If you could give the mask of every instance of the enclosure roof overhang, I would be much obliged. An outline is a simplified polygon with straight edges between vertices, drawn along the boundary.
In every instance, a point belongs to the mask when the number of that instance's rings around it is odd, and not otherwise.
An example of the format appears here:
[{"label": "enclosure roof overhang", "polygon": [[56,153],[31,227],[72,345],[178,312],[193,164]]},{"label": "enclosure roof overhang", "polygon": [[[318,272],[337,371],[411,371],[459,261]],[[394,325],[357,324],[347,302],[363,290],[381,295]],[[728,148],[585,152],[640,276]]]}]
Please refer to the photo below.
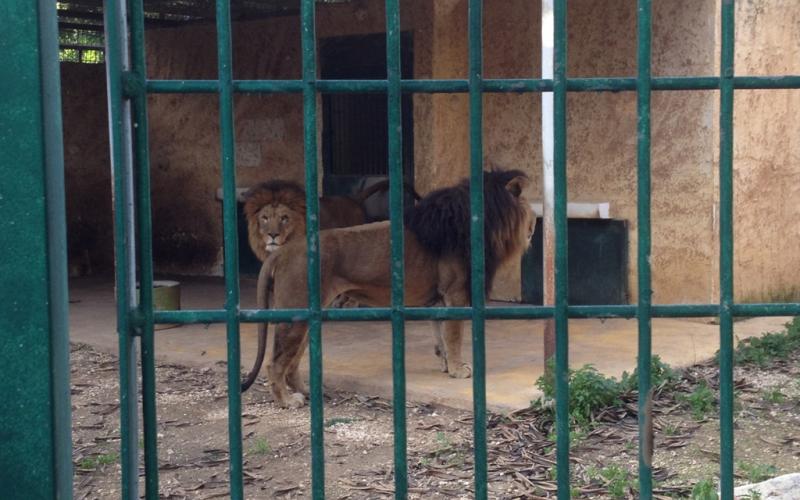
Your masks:
[{"label": "enclosure roof overhang", "polygon": [[[211,22],[215,20],[215,0],[143,0],[145,23],[147,27],[172,27],[185,24]],[[103,0],[69,0],[56,2],[60,28],[99,31],[103,31]],[[231,20],[237,21],[299,14],[300,0],[230,0]],[[345,3],[351,0],[315,0],[319,3]]]}]

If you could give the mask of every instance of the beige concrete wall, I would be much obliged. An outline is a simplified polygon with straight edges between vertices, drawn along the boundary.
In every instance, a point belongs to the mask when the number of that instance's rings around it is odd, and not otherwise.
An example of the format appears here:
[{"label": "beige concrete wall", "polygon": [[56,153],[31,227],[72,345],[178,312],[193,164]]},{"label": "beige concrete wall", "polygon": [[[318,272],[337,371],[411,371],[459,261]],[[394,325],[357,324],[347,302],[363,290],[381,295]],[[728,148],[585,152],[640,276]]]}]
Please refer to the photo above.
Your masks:
[{"label": "beige concrete wall", "polygon": [[[734,179],[735,283],[737,300],[777,300],[790,297],[796,300],[800,285],[800,223],[800,139],[800,90],[766,90],[748,91],[736,90],[734,107]],[[737,75],[767,75],[800,74],[800,4],[792,0],[752,0],[736,3],[736,48],[735,71]]]}]

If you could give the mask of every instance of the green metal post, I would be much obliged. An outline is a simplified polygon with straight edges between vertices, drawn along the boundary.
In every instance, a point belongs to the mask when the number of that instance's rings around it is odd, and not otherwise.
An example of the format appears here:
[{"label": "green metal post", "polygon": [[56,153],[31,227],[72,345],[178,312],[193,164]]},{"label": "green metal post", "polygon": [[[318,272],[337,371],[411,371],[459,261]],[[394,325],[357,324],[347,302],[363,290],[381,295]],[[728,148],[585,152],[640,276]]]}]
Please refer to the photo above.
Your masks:
[{"label": "green metal post", "polygon": [[475,496],[476,500],[486,500],[488,488],[486,429],[486,408],[485,325],[484,316],[485,310],[484,227],[483,157],[482,126],[483,122],[482,93],[482,29],[483,9],[482,0],[469,0],[468,7],[469,72],[469,126],[470,148],[470,192],[471,218],[470,232],[471,246],[471,294],[472,316],[473,382]]},{"label": "green metal post", "polygon": [[566,103],[567,79],[567,11],[566,0],[556,0],[554,6],[554,25],[555,29],[554,52],[554,189],[555,249],[555,292],[556,297],[554,315],[556,336],[555,357],[556,417],[557,443],[556,441],[558,499],[570,499],[569,431],[568,340],[568,273],[567,250],[567,142]]},{"label": "green metal post", "polygon": [[6,25],[0,45],[7,59],[0,72],[0,109],[4,110],[0,124],[0,148],[3,152],[3,161],[0,165],[0,231],[3,235],[3,259],[0,263],[0,364],[3,368],[0,387],[5,402],[0,413],[0,489],[6,499],[72,499],[71,424],[69,379],[68,304],[67,290],[65,212],[59,63],[55,4],[42,0],[33,3],[13,2],[3,4],[0,11]]},{"label": "green metal post", "polygon": [[305,181],[307,210],[307,243],[309,307],[309,351],[312,475],[312,497],[316,500],[325,499],[325,481],[323,419],[322,354],[321,325],[319,240],[319,210],[317,180],[317,133],[316,82],[317,76],[316,59],[315,12],[315,0],[301,0],[301,34],[304,128]]},{"label": "green metal post", "polygon": [[732,312],[734,293],[733,268],[733,118],[734,93],[733,86],[734,64],[734,0],[721,0],[721,64],[720,87],[720,163],[719,168],[720,202],[720,349],[719,357],[720,415],[720,492],[723,500],[733,500],[733,460],[734,456],[733,407],[733,317]]},{"label": "green metal post", "polygon": [[388,165],[390,184],[390,201],[392,293],[391,299],[393,386],[394,444],[395,498],[404,500],[407,496],[407,448],[406,425],[405,337],[404,308],[404,269],[403,196],[401,93],[400,85],[401,73],[400,13],[398,0],[386,0],[388,107]]},{"label": "green metal post", "polygon": [[652,472],[653,438],[651,374],[651,299],[652,295],[650,253],[651,255],[651,193],[650,162],[651,58],[651,7],[650,0],[638,0],[638,66],[637,89],[637,234],[638,298],[638,376],[639,472],[640,496],[644,499],[652,499]]},{"label": "green metal post", "polygon": [[238,243],[236,235],[237,224],[236,185],[234,146],[233,91],[230,7],[230,0],[216,0],[216,13],[220,129],[223,195],[224,268],[226,293],[225,308],[226,312],[228,383],[228,418],[230,481],[230,495],[233,500],[243,499],[241,403],[240,380],[240,347],[238,310],[239,306]]},{"label": "green metal post", "polygon": [[134,125],[134,157],[136,176],[136,219],[138,232],[139,310],[139,330],[141,350],[143,434],[145,475],[145,495],[148,500],[158,499],[159,488],[157,440],[157,427],[153,300],[152,224],[150,197],[150,176],[147,111],[147,98],[143,84],[146,72],[146,64],[144,46],[144,9],[142,0],[129,0],[128,8],[130,22],[131,76],[137,80],[136,93],[132,98],[132,105]]},{"label": "green metal post", "polygon": [[133,214],[133,182],[130,120],[131,116],[130,103],[123,98],[122,75],[129,67],[125,5],[124,0],[106,0],[104,4],[105,48],[111,157],[115,241],[115,278],[117,313],[117,329],[119,342],[120,402],[120,455],[122,477],[121,494],[123,500],[138,499],[138,432],[136,347],[131,315],[135,305],[135,273]]}]

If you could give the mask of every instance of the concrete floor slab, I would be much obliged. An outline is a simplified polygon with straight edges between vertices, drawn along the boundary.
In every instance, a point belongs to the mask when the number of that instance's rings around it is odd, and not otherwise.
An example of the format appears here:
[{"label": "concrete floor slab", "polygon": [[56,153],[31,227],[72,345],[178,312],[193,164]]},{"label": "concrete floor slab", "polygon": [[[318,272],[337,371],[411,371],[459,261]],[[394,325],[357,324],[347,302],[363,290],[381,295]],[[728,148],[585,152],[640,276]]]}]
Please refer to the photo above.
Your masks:
[{"label": "concrete floor slab", "polygon": [[[389,323],[371,322],[328,323],[323,326],[323,353],[324,385],[328,387],[389,398],[392,392],[391,361],[391,329]],[[486,332],[487,362],[487,401],[490,408],[501,411],[523,408],[538,395],[534,382],[542,373],[543,321],[487,321]],[[570,363],[574,368],[590,363],[603,373],[617,377],[635,366],[637,347],[637,324],[635,320],[614,319],[606,320],[583,319],[570,321]],[[472,381],[451,379],[438,370],[439,364],[433,353],[433,339],[429,322],[408,322],[406,326],[406,359],[408,400],[435,403],[466,409],[472,408]],[[109,278],[83,278],[70,281],[70,340],[89,344],[101,350],[116,353],[117,345],[113,283]],[[653,352],[673,366],[686,366],[713,356],[719,345],[719,329],[707,319],[678,319],[658,318],[653,320]],[[189,325],[156,331],[156,355],[158,360],[197,366],[212,366],[226,363],[225,325],[219,324],[208,325]],[[222,308],[224,301],[224,285],[220,278],[191,278],[181,277],[182,309]],[[735,334],[739,339],[781,329],[790,318],[755,318],[735,323]],[[242,366],[248,370],[256,351],[256,324],[243,324],[241,328]],[[242,278],[241,283],[242,307],[254,308],[255,280]],[[472,357],[468,329],[463,348],[466,359]],[[307,372],[307,360],[302,367]]]}]

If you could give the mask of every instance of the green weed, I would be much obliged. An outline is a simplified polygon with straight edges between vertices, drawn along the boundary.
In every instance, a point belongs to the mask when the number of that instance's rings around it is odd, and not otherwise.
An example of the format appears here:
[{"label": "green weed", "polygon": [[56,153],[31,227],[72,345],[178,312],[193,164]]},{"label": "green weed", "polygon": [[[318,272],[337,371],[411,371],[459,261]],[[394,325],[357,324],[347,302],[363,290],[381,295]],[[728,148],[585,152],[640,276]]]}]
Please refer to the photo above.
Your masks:
[{"label": "green weed", "polygon": [[751,483],[756,483],[764,481],[777,475],[777,468],[773,465],[757,464],[753,464],[745,462],[738,462],[737,464],[740,473]]},{"label": "green weed", "polygon": [[259,455],[267,455],[272,453],[272,449],[269,443],[266,438],[261,437],[255,439],[253,446],[250,450],[252,454]]},{"label": "green weed", "polygon": [[695,420],[704,420],[707,414],[715,411],[716,399],[713,393],[708,387],[705,382],[701,381],[695,388],[693,392],[679,398],[689,405],[692,415]]},{"label": "green weed", "polygon": [[119,454],[115,452],[111,452],[103,454],[96,455],[83,458],[78,464],[78,467],[82,469],[96,469],[99,467],[116,463],[119,459]]},{"label": "green weed", "polygon": [[719,498],[714,482],[710,479],[704,479],[695,484],[691,493],[691,500],[718,500]]}]

